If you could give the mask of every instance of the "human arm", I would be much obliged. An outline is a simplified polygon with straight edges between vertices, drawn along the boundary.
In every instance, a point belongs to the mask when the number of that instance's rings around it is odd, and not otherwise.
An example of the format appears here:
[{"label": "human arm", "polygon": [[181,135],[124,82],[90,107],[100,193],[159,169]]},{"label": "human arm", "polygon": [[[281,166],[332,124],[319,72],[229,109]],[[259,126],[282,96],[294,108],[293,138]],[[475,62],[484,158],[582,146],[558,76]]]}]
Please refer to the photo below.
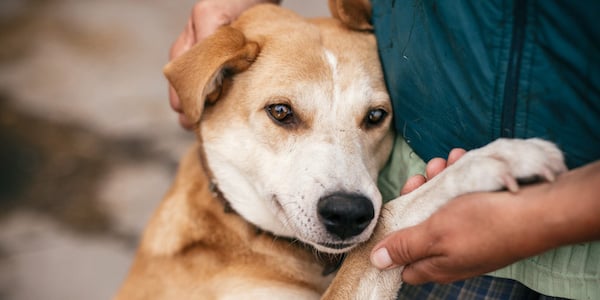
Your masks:
[{"label": "human arm", "polygon": [[517,261],[563,245],[596,240],[600,239],[600,196],[598,189],[600,183],[600,160],[588,165],[563,174],[551,183],[543,183],[521,188],[517,193],[506,192],[476,193],[461,196],[449,202],[421,224],[401,230],[387,237],[372,249],[372,261],[379,259],[373,254],[382,255],[382,247],[387,249],[394,266],[405,265],[403,280],[411,285],[432,281],[443,283],[459,280],[487,273]]},{"label": "human arm", "polygon": [[[185,52],[198,42],[214,32],[218,27],[228,24],[235,20],[240,14],[252,6],[261,3],[279,3],[281,0],[204,0],[196,3],[193,8],[190,17],[187,22],[185,28],[171,47],[169,54],[169,60],[172,60]],[[183,113],[180,101],[173,88],[169,85],[169,98],[172,109],[179,113],[179,121],[182,127],[188,129],[192,129],[192,123],[188,121]]]}]

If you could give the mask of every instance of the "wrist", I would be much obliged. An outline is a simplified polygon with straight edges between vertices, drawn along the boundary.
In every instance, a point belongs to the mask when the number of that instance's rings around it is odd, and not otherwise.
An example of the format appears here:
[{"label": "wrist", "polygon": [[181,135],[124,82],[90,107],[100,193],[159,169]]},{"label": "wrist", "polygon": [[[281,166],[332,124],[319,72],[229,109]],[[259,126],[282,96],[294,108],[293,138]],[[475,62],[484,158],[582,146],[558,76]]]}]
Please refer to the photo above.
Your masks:
[{"label": "wrist", "polygon": [[514,199],[518,204],[516,213],[522,225],[516,227],[515,235],[519,243],[513,243],[514,251],[519,253],[520,258],[524,258],[536,255],[553,248],[559,246],[560,242],[557,241],[557,228],[561,228],[565,222],[562,214],[556,212],[557,207],[551,207],[549,196],[551,196],[551,184],[546,183],[531,186],[523,187],[514,195]]},{"label": "wrist", "polygon": [[514,197],[518,202],[521,210],[517,211],[520,219],[524,222],[522,226],[524,233],[520,235],[524,246],[523,253],[529,256],[535,255],[545,251],[565,245],[591,241],[600,239],[600,218],[596,217],[600,214],[600,198],[597,194],[597,187],[600,183],[600,163],[596,162],[587,166],[567,172],[559,176],[555,182],[539,184],[522,188]]}]

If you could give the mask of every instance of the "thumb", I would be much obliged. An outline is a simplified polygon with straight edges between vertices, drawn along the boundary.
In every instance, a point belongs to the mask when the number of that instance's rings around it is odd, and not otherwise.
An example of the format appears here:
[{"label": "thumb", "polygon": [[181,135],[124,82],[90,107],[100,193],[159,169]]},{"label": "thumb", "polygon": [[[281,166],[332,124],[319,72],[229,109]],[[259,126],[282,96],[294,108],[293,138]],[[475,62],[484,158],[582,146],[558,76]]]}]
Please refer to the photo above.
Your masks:
[{"label": "thumb", "polygon": [[395,232],[385,238],[374,247],[370,256],[371,262],[377,269],[388,269],[406,265],[417,261],[429,256],[429,251],[432,241],[424,231],[421,225],[410,227]]}]

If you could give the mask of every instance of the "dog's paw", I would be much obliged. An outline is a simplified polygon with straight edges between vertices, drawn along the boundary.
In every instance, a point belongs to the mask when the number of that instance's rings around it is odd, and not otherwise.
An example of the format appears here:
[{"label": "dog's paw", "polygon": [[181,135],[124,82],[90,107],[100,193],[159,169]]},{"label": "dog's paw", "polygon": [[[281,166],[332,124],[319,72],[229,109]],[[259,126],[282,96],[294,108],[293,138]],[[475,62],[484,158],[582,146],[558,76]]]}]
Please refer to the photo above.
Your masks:
[{"label": "dog's paw", "polygon": [[363,273],[354,295],[353,299],[358,300],[366,300],[395,299],[399,290],[402,285],[401,272],[402,274],[403,267],[386,270],[379,270],[373,267],[371,267]]},{"label": "dog's paw", "polygon": [[481,148],[468,152],[452,167],[462,175],[455,179],[455,183],[468,188],[470,192],[498,190],[504,188],[514,192],[519,189],[518,181],[527,181],[538,180],[553,181],[557,175],[567,170],[562,153],[554,144],[543,140],[535,139],[499,139]]}]

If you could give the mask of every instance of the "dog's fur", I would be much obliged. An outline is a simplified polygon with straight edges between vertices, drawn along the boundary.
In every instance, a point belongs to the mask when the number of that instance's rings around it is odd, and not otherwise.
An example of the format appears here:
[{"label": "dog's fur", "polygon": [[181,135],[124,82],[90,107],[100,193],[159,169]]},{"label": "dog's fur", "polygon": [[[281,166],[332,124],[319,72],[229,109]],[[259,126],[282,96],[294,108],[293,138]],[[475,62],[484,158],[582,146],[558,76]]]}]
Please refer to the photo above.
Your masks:
[{"label": "dog's fur", "polygon": [[[551,144],[541,141],[499,141],[485,148],[469,153],[457,163],[423,187],[386,205],[379,226],[375,229],[383,201],[376,185],[377,174],[391,152],[392,134],[389,129],[392,111],[379,64],[374,37],[364,30],[370,30],[367,1],[329,1],[336,19],[306,20],[289,11],[273,5],[256,6],[245,13],[234,23],[221,29],[165,68],[165,73],[179,95],[187,117],[195,122],[199,142],[183,159],[174,184],[148,225],[130,273],[117,299],[216,299],[264,298],[271,299],[316,299],[325,293],[327,299],[373,299],[392,298],[400,286],[399,271],[378,271],[370,266],[368,255],[375,242],[388,232],[414,224],[423,219],[452,197],[471,191],[495,190],[504,186],[515,187],[514,178],[540,174],[548,178],[564,169],[560,152]],[[362,228],[351,234],[332,232],[318,210],[322,200],[333,196],[370,202],[373,213]],[[331,287],[331,275],[321,275],[329,259],[353,249]],[[294,113],[279,121],[276,109]],[[511,151],[518,151],[523,154],[515,158]],[[456,183],[452,175],[461,177]]]}]

